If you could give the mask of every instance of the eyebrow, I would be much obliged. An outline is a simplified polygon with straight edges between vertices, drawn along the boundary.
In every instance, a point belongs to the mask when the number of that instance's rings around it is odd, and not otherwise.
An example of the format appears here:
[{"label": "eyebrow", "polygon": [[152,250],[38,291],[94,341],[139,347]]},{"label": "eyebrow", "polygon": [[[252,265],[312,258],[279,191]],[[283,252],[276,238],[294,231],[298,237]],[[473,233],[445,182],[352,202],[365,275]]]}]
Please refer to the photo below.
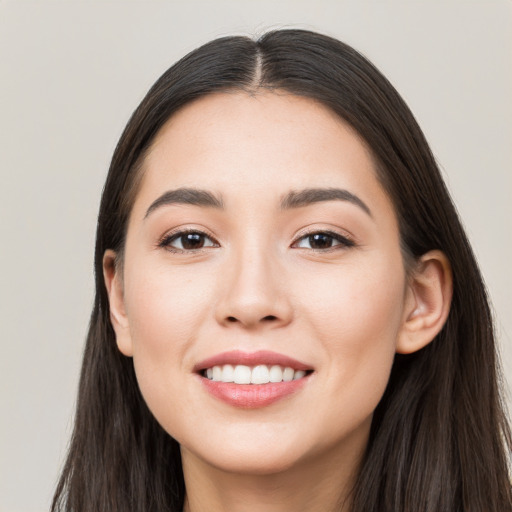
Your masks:
[{"label": "eyebrow", "polygon": [[[334,188],[309,188],[298,191],[291,191],[282,198],[280,205],[282,210],[304,207],[314,203],[337,200],[350,202],[360,208],[372,218],[372,214],[370,208],[357,196],[344,189]],[[175,204],[183,204],[221,209],[225,208],[221,197],[217,197],[212,193],[206,190],[191,188],[180,188],[165,192],[152,203],[147,210],[144,218],[146,218],[155,210],[163,206]]]},{"label": "eyebrow", "polygon": [[320,202],[337,200],[350,202],[360,208],[371,217],[373,217],[370,208],[357,196],[345,189],[333,188],[309,188],[298,191],[291,191],[281,200],[281,209],[288,209],[304,207],[314,203]]},{"label": "eyebrow", "polygon": [[160,196],[151,204],[147,210],[144,218],[146,218],[155,210],[163,206],[175,204],[183,204],[222,209],[224,207],[222,199],[208,191],[194,188],[178,188],[180,189],[171,190],[164,193]]}]

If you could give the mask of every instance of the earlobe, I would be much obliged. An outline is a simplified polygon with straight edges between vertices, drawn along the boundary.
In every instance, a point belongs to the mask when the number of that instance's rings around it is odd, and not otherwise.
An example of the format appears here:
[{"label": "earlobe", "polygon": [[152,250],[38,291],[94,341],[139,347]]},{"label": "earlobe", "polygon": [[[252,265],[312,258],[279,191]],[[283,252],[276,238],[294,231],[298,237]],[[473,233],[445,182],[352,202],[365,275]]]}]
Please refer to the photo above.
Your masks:
[{"label": "earlobe", "polygon": [[106,289],[109,298],[110,320],[116,335],[116,340],[118,348],[125,356],[133,356],[133,350],[128,321],[125,309],[123,287],[121,272],[119,265],[116,265],[116,254],[113,250],[108,250],[104,253],[103,260],[103,272]]},{"label": "earlobe", "polygon": [[430,343],[441,330],[445,323],[449,313],[453,289],[453,281],[450,263],[442,251],[435,250],[425,254],[418,260],[417,265],[411,274],[406,295],[403,323],[398,337],[396,351],[402,354],[406,354],[416,352]]}]

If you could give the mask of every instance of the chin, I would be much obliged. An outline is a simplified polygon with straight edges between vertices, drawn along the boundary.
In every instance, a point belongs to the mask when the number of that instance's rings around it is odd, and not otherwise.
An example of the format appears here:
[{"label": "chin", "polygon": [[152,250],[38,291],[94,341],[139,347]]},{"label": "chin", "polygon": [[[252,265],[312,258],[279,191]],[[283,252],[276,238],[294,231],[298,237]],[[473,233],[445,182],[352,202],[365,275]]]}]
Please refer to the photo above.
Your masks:
[{"label": "chin", "polygon": [[208,465],[225,472],[249,475],[268,475],[286,471],[298,464],[306,457],[309,451],[307,442],[301,441],[301,433],[296,430],[292,432],[288,429],[269,424],[259,424],[231,425],[221,429],[210,429],[208,433],[200,438],[187,436],[180,442],[183,458],[189,457],[201,460]]},{"label": "chin", "polygon": [[[211,450],[207,453],[193,453],[194,458],[201,458],[203,462],[221,472],[249,476],[259,476],[272,475],[285,472],[300,464],[302,458],[294,451],[273,451],[272,448],[262,449],[258,445],[257,449],[246,449],[240,450],[224,449],[221,447]],[[188,450],[182,447],[182,456],[186,457]]]}]

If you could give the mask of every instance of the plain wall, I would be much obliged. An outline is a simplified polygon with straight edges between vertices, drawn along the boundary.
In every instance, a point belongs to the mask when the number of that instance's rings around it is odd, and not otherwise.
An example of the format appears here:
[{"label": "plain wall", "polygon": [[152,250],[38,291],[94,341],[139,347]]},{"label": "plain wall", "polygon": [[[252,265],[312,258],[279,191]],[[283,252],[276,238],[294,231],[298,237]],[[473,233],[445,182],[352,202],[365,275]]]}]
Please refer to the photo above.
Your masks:
[{"label": "plain wall", "polygon": [[507,379],[512,383],[512,181],[512,1],[453,1],[273,0],[161,1],[15,1],[0,2],[0,214],[1,236],[0,269],[0,512],[29,512],[47,509],[70,434],[82,348],[93,298],[93,251],[96,216],[101,190],[112,152],[127,119],[154,80],[180,56],[214,37],[234,33],[257,34],[271,27],[296,26],[318,30],[346,41],[367,55],[387,76],[410,105],[431,144],[468,231],[494,302]]}]

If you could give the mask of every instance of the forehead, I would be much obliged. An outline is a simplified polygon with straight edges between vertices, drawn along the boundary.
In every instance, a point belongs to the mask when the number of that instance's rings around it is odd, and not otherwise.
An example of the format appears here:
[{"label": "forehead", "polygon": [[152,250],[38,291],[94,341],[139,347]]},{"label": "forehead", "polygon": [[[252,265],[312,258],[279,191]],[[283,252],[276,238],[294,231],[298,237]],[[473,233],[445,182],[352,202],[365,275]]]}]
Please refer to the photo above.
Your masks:
[{"label": "forehead", "polygon": [[257,195],[276,201],[290,190],[312,187],[340,186],[360,195],[389,202],[377,179],[373,159],[366,145],[355,131],[338,116],[325,106],[311,99],[280,92],[264,92],[251,95],[242,92],[215,93],[190,103],[171,117],[159,132],[144,163],[142,183],[136,202],[148,203],[165,190],[181,187],[192,187],[211,190],[224,196]]}]

